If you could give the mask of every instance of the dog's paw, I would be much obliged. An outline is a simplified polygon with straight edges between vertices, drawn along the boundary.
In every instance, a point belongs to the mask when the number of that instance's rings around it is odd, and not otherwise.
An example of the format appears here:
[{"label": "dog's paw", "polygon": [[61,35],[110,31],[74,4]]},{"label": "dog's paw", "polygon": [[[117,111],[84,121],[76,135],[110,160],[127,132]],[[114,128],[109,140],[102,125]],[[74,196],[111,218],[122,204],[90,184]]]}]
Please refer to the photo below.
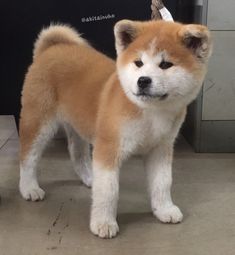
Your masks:
[{"label": "dog's paw", "polygon": [[84,175],[85,176],[80,176],[81,180],[83,184],[90,188],[91,186],[92,188],[92,176]]},{"label": "dog's paw", "polygon": [[38,185],[26,186],[20,185],[20,191],[23,198],[28,201],[39,201],[44,199],[45,195],[44,189],[43,191]]},{"label": "dog's paw", "polygon": [[93,179],[92,176],[92,172],[91,168],[90,168],[86,166],[80,165],[77,167],[75,167],[75,171],[82,183],[86,186],[90,188],[91,186],[92,188],[92,183]]},{"label": "dog's paw", "polygon": [[114,219],[114,221],[107,222],[95,221],[91,221],[90,225],[90,229],[92,233],[102,238],[112,238],[116,236],[119,231],[119,228],[117,223]]},{"label": "dog's paw", "polygon": [[177,223],[181,222],[183,218],[183,214],[182,213],[178,207],[174,205],[173,205],[166,207],[162,207],[154,209],[153,213],[161,222],[168,223]]}]

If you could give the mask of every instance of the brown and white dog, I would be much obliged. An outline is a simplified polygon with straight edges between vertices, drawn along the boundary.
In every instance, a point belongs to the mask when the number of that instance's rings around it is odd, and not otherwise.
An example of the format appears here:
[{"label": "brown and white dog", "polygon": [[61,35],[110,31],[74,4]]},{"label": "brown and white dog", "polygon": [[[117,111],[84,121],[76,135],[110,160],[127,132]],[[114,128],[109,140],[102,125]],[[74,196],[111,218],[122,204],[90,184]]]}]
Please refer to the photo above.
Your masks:
[{"label": "brown and white dog", "polygon": [[[142,22],[123,20],[117,23],[114,29],[116,42],[117,58],[117,63],[94,49],[71,28],[63,25],[55,25],[43,30],[35,44],[33,62],[29,69],[25,79],[22,95],[22,107],[20,123],[20,192],[25,199],[34,201],[44,199],[45,192],[39,187],[36,170],[38,161],[45,146],[49,140],[55,133],[59,125],[64,125],[68,138],[68,148],[76,171],[84,183],[88,186],[92,186],[92,201],[90,228],[93,233],[103,238],[110,238],[115,236],[119,229],[116,220],[119,185],[119,170],[123,161],[133,154],[142,154],[144,159],[153,213],[160,221],[176,223],[181,221],[183,216],[179,208],[173,204],[170,192],[172,180],[172,164],[173,144],[185,117],[187,105],[196,97],[201,87],[206,71],[207,64],[211,49],[210,33],[206,27],[199,25],[185,25],[173,22],[159,21]],[[94,145],[93,158],[91,163],[89,148],[90,143]]]}]

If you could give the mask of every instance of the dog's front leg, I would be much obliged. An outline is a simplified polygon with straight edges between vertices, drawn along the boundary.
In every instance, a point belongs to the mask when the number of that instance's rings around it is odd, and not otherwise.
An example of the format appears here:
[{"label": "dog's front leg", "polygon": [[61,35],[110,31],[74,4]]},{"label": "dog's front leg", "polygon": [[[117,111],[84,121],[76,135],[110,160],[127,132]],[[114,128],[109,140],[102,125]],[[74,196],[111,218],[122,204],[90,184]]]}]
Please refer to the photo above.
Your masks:
[{"label": "dog's front leg", "polygon": [[[100,157],[100,153],[99,148],[94,148],[93,165],[93,173],[92,196],[92,203],[90,225],[91,232],[102,238],[111,238],[117,235],[119,228],[116,220],[117,212],[117,205],[119,194],[119,169],[113,161],[112,156],[112,151],[107,151],[107,154]],[[110,164],[107,164],[106,160],[108,160]]]},{"label": "dog's front leg", "polygon": [[145,164],[147,172],[148,187],[151,199],[151,204],[154,215],[161,221],[167,223],[177,223],[182,221],[183,216],[180,210],[177,206],[173,204],[171,197],[172,172],[172,164],[173,144],[162,143],[157,147],[151,151],[145,160]]}]

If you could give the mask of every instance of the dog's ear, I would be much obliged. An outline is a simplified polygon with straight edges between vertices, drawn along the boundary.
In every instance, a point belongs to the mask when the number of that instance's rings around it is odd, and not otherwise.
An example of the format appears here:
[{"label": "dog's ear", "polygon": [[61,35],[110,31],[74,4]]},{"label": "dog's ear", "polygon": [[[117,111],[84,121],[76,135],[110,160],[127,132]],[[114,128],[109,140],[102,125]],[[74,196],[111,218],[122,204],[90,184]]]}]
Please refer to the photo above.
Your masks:
[{"label": "dog's ear", "polygon": [[127,48],[129,44],[135,40],[138,35],[138,27],[137,22],[132,21],[128,20],[122,20],[118,22],[117,22],[114,27],[115,42],[116,52],[117,50],[117,55]]},{"label": "dog's ear", "polygon": [[191,25],[185,25],[180,29],[179,33],[180,39],[184,45],[186,47],[199,59],[203,60],[201,61],[205,61],[210,57],[212,50],[212,45],[211,38],[209,30],[205,26],[199,25],[189,24]]}]

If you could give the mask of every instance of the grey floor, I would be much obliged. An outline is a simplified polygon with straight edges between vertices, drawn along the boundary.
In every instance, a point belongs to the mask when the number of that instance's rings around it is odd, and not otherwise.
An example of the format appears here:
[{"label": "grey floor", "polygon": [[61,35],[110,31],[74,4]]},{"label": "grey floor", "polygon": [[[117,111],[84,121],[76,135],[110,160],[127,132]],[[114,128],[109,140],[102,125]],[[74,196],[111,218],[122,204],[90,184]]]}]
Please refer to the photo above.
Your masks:
[{"label": "grey floor", "polygon": [[174,174],[173,197],[176,204],[180,206],[184,214],[184,219],[182,223],[177,225],[163,224],[158,221],[152,216],[146,191],[144,174],[142,162],[139,158],[133,158],[123,166],[120,184],[120,197],[118,215],[118,220],[121,232],[117,238],[110,240],[102,240],[92,235],[88,230],[90,199],[90,190],[83,186],[77,178],[73,170],[67,154],[65,142],[61,139],[54,140],[49,146],[40,163],[39,167],[41,171],[40,178],[41,186],[46,190],[47,194],[45,201],[36,203],[24,201],[20,196],[18,190],[19,167],[18,162],[18,140],[12,117],[0,116],[0,193],[2,198],[0,208],[0,255],[45,255],[49,254],[64,255],[94,255],[132,254],[141,255],[192,255],[235,255],[235,154],[195,154],[187,143],[181,137],[177,143],[173,168]]}]

